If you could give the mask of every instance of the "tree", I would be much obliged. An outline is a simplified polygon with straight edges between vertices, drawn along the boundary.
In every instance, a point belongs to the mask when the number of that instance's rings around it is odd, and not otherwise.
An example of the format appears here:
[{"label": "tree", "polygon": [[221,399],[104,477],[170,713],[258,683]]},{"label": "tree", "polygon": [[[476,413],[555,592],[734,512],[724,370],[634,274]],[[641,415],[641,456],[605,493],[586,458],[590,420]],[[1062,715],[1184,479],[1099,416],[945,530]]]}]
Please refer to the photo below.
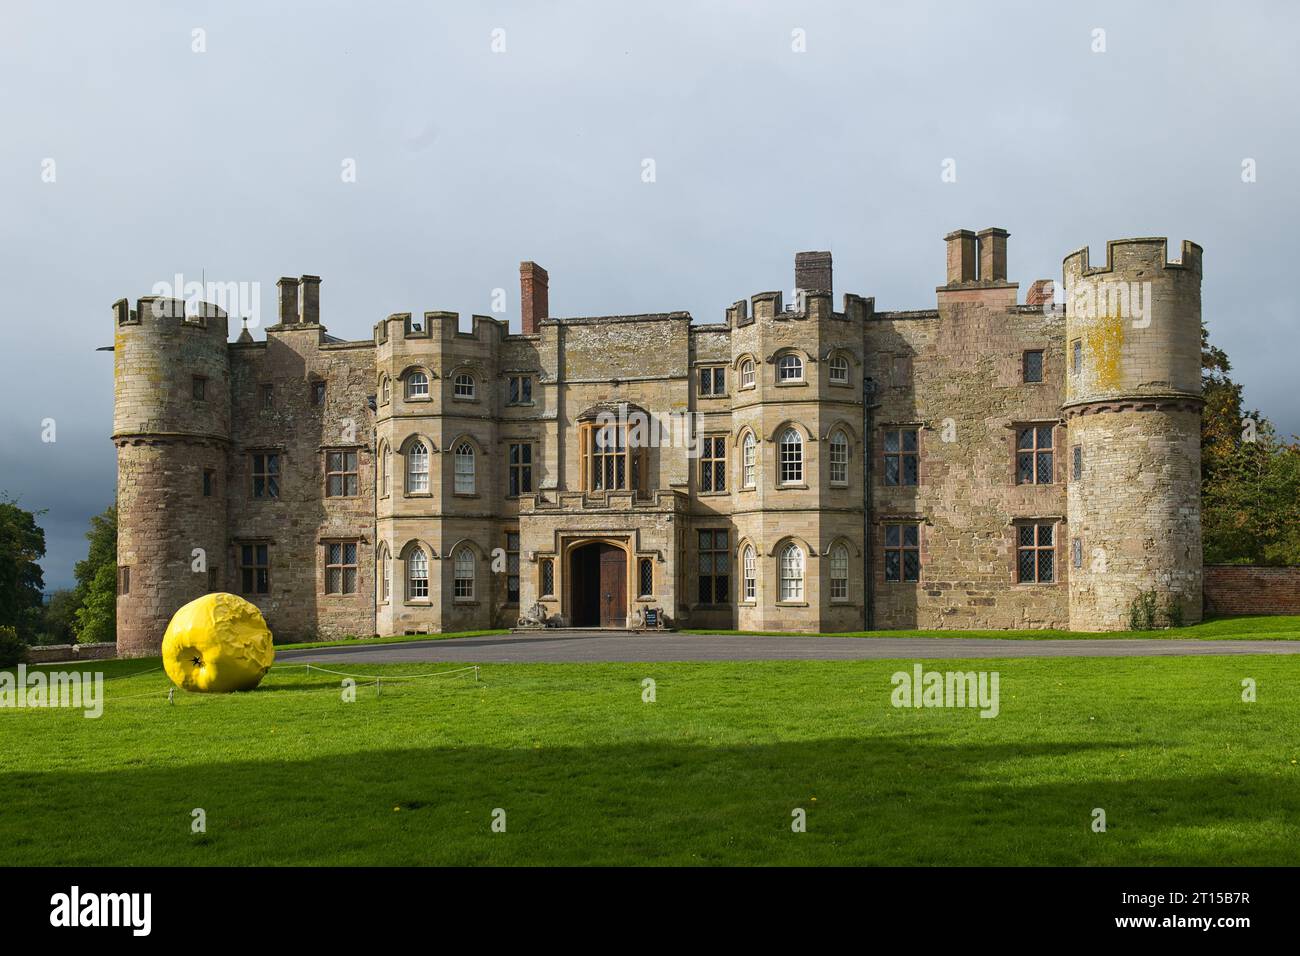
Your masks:
[{"label": "tree", "polygon": [[1300,565],[1300,443],[1280,441],[1273,426],[1258,410],[1242,415],[1242,387],[1230,378],[1231,365],[1225,352],[1209,344],[1208,333],[1202,328],[1202,382],[1205,401],[1202,422],[1202,521],[1204,561],[1211,563],[1278,565]]},{"label": "tree", "polygon": [[29,643],[34,637],[41,618],[43,581],[43,573],[39,563],[45,553],[45,537],[43,529],[36,522],[37,514],[20,508],[15,500],[0,496],[0,626],[13,627],[20,639]]},{"label": "tree", "polygon": [[77,562],[73,570],[77,583],[75,590],[78,605],[75,626],[77,640],[82,643],[116,642],[117,536],[117,516],[116,505],[110,505],[103,513],[92,517],[90,530],[86,534],[89,544],[87,559]]},{"label": "tree", "polygon": [[52,644],[63,644],[75,642],[76,611],[80,605],[75,589],[68,588],[54,591],[45,605],[39,643]]}]

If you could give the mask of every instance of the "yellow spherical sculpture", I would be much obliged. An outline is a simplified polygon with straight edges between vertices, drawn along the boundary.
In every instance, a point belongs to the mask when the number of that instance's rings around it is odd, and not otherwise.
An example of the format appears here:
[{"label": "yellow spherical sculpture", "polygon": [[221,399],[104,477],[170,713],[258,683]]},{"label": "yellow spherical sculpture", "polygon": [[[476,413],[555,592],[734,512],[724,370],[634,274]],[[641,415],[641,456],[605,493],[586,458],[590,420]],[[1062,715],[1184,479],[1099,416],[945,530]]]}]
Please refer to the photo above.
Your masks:
[{"label": "yellow spherical sculpture", "polygon": [[274,655],[272,636],[258,608],[240,597],[226,593],[211,593],[191,602],[179,609],[171,619],[162,642],[163,667],[173,683],[188,691],[219,693],[253,689],[259,684],[273,663]]}]

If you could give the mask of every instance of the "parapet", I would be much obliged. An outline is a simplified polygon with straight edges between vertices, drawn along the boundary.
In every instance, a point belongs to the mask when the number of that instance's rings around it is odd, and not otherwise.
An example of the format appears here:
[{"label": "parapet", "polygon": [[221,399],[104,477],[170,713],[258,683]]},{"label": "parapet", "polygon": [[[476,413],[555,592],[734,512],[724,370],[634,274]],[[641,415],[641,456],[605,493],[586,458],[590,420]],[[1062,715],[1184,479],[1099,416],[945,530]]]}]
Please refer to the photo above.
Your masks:
[{"label": "parapet", "polygon": [[1199,277],[1202,273],[1202,246],[1188,240],[1182,240],[1180,257],[1171,261],[1167,256],[1168,239],[1164,237],[1143,237],[1107,241],[1105,266],[1092,267],[1090,261],[1090,249],[1085,246],[1066,256],[1063,262],[1063,271],[1068,275],[1083,277],[1148,269],[1188,271]]}]

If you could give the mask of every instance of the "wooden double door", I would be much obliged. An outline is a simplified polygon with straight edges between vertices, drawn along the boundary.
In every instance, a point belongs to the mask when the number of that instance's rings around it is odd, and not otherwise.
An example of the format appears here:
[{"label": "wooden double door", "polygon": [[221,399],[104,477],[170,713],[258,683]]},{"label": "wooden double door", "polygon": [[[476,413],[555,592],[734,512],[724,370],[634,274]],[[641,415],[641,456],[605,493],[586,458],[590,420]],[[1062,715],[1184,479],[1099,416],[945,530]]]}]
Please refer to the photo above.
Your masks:
[{"label": "wooden double door", "polygon": [[626,626],[627,608],[627,555],[622,548],[603,542],[596,542],[573,549],[570,555],[569,579],[572,626],[581,627],[622,628]]}]

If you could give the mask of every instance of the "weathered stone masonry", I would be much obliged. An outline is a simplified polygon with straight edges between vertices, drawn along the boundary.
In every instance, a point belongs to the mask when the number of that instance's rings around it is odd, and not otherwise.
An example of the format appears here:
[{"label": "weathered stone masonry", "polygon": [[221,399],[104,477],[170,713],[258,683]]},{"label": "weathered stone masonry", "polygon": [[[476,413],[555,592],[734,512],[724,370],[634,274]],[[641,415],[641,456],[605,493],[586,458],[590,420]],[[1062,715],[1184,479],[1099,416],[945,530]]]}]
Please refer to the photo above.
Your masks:
[{"label": "weathered stone masonry", "polygon": [[[1007,275],[1007,232],[990,229],[947,236],[947,276],[930,311],[876,312],[874,299],[848,294],[834,311],[830,252],[799,253],[790,304],[776,291],[734,303],[721,324],[697,325],[686,312],[562,319],[550,317],[548,273],[531,261],[521,264],[522,333],[511,335],[503,321],[475,315],[468,333],[451,312],[397,313],[377,323],[372,341],[338,341],[320,323],[320,278],[280,279],[278,320],[259,342],[246,330],[230,343],[226,314],[211,305],[186,318],[182,302],[153,298],[115,303],[115,439],[119,457],[119,652],[155,653],[172,612],[209,589],[242,593],[262,608],[278,638],[422,632],[510,625],[538,604],[550,619],[591,626],[636,626],[652,608],[681,626],[818,631],[917,627],[1122,629],[1136,594],[1153,589],[1191,621],[1200,617],[1199,417],[1200,247],[1188,242],[1171,262],[1163,238],[1110,242],[1104,265],[1091,266],[1086,248],[1065,259],[1066,305],[1052,305],[1050,283],[1037,281],[1023,305]],[[687,421],[686,440],[642,447],[609,420],[642,412],[658,421]]]}]

